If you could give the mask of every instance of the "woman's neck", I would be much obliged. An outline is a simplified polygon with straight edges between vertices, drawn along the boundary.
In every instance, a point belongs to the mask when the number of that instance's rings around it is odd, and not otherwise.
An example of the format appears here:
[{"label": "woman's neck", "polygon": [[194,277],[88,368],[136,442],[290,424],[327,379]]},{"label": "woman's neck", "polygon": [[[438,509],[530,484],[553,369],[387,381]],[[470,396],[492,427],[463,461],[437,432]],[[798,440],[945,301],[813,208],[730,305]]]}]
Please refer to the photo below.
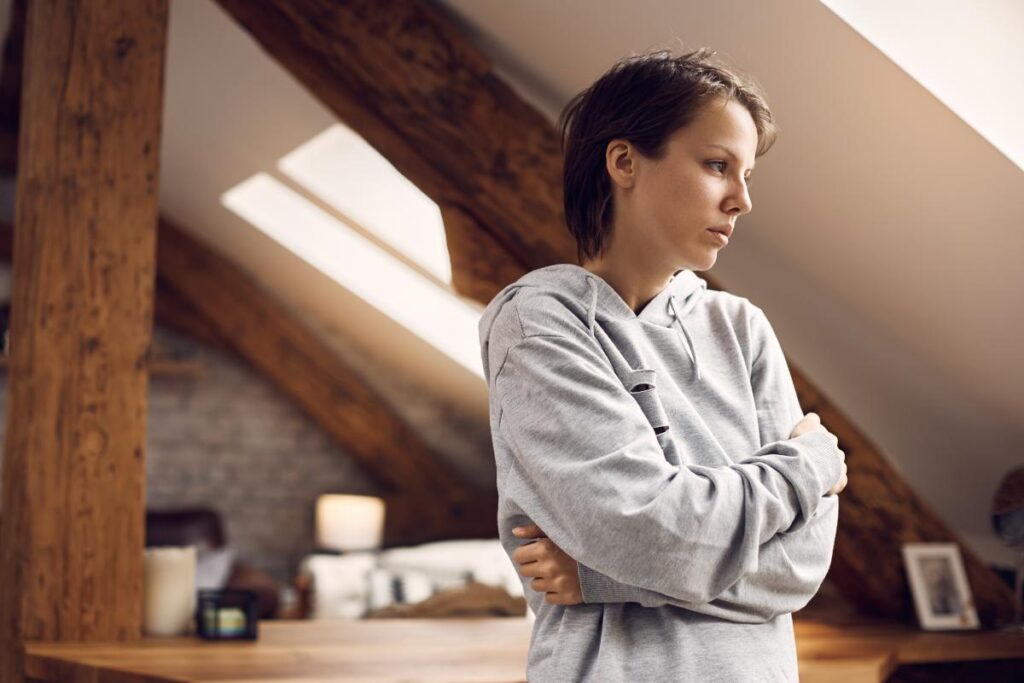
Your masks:
[{"label": "woman's neck", "polygon": [[601,278],[618,293],[625,303],[637,314],[656,296],[667,286],[675,271],[666,272],[664,268],[649,262],[642,258],[629,258],[619,250],[608,248],[600,257],[581,263],[582,267]]}]

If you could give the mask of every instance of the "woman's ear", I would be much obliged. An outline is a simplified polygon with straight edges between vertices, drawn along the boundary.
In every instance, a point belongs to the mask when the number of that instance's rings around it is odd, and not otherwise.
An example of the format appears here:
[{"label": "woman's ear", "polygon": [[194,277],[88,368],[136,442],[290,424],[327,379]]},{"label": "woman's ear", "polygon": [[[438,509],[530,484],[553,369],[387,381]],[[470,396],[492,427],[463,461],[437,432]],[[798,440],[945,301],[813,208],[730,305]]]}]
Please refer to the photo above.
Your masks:
[{"label": "woman's ear", "polygon": [[616,139],[609,142],[606,148],[606,169],[613,183],[621,188],[631,188],[635,182],[636,170],[637,151],[630,141]]}]

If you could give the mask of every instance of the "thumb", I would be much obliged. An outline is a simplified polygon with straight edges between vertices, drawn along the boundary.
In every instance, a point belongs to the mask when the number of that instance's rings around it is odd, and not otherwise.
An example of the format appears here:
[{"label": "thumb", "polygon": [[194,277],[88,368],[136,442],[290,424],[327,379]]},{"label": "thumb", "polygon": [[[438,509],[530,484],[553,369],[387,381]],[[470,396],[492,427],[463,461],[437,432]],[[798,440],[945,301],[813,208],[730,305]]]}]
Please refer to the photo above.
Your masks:
[{"label": "thumb", "polygon": [[513,529],[513,533],[518,537],[525,538],[546,537],[542,530],[535,524],[529,524],[523,526],[517,527]]}]

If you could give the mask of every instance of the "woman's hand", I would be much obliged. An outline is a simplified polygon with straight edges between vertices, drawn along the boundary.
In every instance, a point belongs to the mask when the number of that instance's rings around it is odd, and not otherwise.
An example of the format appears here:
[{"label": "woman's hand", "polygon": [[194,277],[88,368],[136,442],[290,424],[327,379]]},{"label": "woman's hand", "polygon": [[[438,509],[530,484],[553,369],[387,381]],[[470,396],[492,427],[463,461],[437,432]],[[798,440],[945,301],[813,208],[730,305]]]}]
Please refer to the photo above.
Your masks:
[{"label": "woman's hand", "polygon": [[[796,438],[806,433],[819,432],[829,433],[827,429],[821,424],[819,416],[815,413],[808,413],[796,426],[793,431],[790,438]],[[847,466],[845,462],[845,453],[840,450],[843,460],[840,479],[825,495],[835,495],[840,493],[844,490],[848,483],[847,472]]]},{"label": "woman's hand", "polygon": [[551,541],[536,524],[513,528],[513,534],[520,539],[536,539],[521,546],[511,553],[520,575],[534,578],[530,585],[533,590],[545,594],[545,601],[551,604],[566,605],[575,605],[583,602],[579,579],[577,562]]}]

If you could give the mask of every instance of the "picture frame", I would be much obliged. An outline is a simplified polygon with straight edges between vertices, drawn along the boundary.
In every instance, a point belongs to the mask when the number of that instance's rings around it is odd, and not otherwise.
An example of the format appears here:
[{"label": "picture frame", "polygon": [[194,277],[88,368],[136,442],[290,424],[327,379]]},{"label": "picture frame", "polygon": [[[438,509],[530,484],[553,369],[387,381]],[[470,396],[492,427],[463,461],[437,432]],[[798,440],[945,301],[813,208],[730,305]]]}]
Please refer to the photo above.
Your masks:
[{"label": "picture frame", "polygon": [[968,630],[981,628],[958,545],[954,543],[906,543],[902,549],[905,566],[913,597],[917,617],[921,628],[925,630]]}]

